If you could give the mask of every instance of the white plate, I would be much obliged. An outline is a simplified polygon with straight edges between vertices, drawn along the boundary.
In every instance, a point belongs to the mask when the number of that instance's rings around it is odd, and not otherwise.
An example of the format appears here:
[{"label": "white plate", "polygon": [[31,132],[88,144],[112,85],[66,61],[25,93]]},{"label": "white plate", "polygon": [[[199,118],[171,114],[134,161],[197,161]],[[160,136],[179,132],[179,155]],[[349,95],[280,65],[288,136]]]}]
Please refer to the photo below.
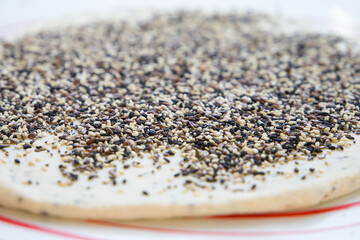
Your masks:
[{"label": "white plate", "polygon": [[360,190],[346,196],[321,205],[315,208],[294,212],[262,214],[221,216],[201,218],[175,219],[171,220],[124,221],[90,220],[92,219],[76,220],[60,219],[42,216],[36,216],[23,212],[0,208],[0,238],[5,240],[22,239],[29,236],[33,239],[81,239],[85,240],[136,239],[221,239],[300,239],[360,239]]}]

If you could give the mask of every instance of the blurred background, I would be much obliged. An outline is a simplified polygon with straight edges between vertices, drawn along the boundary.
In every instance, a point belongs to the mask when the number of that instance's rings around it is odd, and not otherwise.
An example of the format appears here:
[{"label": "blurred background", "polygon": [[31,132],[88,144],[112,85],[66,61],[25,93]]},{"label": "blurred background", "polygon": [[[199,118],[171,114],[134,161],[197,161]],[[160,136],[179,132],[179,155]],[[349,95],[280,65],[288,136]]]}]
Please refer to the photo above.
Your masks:
[{"label": "blurred background", "polygon": [[113,11],[117,9],[128,11],[135,9],[165,10],[184,9],[215,11],[237,10],[242,11],[260,11],[301,20],[310,24],[321,31],[332,32],[346,36],[360,38],[360,0],[256,0],[249,1],[239,0],[154,0],[150,1],[146,0],[0,0],[0,37],[6,35],[17,32],[36,24],[42,24],[51,20],[72,17],[83,14],[106,14],[107,11]]}]

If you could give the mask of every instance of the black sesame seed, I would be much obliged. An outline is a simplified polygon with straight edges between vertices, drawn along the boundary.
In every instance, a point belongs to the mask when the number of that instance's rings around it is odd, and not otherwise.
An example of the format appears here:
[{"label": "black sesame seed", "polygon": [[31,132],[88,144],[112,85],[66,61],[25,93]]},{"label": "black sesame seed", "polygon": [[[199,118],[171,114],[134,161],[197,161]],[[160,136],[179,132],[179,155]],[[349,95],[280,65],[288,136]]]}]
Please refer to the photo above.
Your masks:
[{"label": "black sesame seed", "polygon": [[27,149],[31,148],[31,145],[27,144],[24,144],[23,147],[23,149]]},{"label": "black sesame seed", "polygon": [[171,156],[175,155],[176,154],[172,151],[170,150],[166,152]]},{"label": "black sesame seed", "polygon": [[352,140],[356,139],[354,137],[350,135],[346,135],[347,138],[351,140]]},{"label": "black sesame seed", "polygon": [[265,172],[259,171],[253,171],[252,173],[254,176],[259,175],[265,175]]},{"label": "black sesame seed", "polygon": [[80,150],[75,149],[73,151],[72,149],[72,154],[76,156],[80,156],[81,155],[79,151]]},{"label": "black sesame seed", "polygon": [[73,173],[70,173],[70,178],[73,182],[74,181],[78,180],[78,175]]},{"label": "black sesame seed", "polygon": [[151,136],[157,135],[155,134],[157,133],[153,130],[151,129],[147,131],[147,134]]},{"label": "black sesame seed", "polygon": [[209,182],[216,182],[217,180],[213,178],[207,178],[206,181]]},{"label": "black sesame seed", "polygon": [[97,177],[97,175],[89,175],[88,179],[90,180]]},{"label": "black sesame seed", "polygon": [[331,150],[335,150],[337,148],[333,145],[330,145],[329,143],[328,148]]}]

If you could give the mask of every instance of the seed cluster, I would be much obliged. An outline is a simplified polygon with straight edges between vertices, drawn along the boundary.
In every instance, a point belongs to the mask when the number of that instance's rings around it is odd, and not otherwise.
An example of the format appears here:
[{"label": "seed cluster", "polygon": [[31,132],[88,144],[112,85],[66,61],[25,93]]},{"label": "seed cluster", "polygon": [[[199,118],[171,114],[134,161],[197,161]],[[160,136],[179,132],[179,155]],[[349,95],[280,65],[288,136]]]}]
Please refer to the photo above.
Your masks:
[{"label": "seed cluster", "polygon": [[[285,163],[289,161],[310,161],[316,158],[325,159],[327,151],[342,150],[354,140],[353,134],[360,134],[359,113],[360,83],[360,57],[345,40],[337,36],[301,33],[291,35],[264,29],[261,23],[273,21],[270,16],[255,14],[229,14],[208,16],[198,13],[184,13],[158,15],[149,20],[135,24],[124,22],[100,22],[54,31],[45,31],[26,36],[14,42],[0,42],[0,149],[5,152],[9,145],[14,144],[26,150],[44,151],[47,147],[36,145],[36,140],[47,134],[57,135],[58,141],[49,144],[53,150],[66,145],[68,150],[62,157],[63,162],[58,169],[72,181],[78,180],[79,174],[86,174],[89,180],[95,177],[98,170],[109,166],[109,179],[116,185],[117,170],[111,163],[121,163],[124,171],[137,164],[128,165],[128,160],[149,153],[155,165],[161,167],[160,162],[169,163],[178,150],[182,153],[181,171],[173,177],[190,175],[208,182],[224,182],[230,176],[240,178],[247,175],[266,176],[267,172],[263,169],[277,163]],[[21,164],[21,159],[11,159],[14,164]],[[296,167],[294,173],[300,172]]]}]

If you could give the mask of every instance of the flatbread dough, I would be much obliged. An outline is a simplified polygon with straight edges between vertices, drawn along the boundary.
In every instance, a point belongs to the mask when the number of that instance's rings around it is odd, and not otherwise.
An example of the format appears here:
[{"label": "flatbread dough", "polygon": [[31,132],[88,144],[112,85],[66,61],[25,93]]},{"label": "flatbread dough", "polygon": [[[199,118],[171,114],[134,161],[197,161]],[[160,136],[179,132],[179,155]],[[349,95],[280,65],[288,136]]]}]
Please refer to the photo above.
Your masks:
[{"label": "flatbread dough", "polygon": [[[202,216],[222,214],[273,212],[293,210],[312,206],[348,193],[360,188],[360,146],[356,143],[360,138],[354,135],[355,139],[351,142],[349,147],[342,151],[327,151],[327,157],[323,159],[316,158],[310,161],[290,161],[286,163],[278,163],[260,168],[268,172],[265,179],[261,176],[249,175],[240,180],[235,178],[229,179],[226,183],[202,181],[192,175],[176,177],[173,176],[180,171],[181,152],[176,148],[174,156],[168,156],[169,162],[161,158],[160,162],[161,168],[154,166],[153,161],[149,154],[127,160],[126,164],[132,166],[125,170],[122,162],[115,163],[120,175],[116,180],[116,185],[111,184],[108,175],[109,169],[105,167],[98,171],[98,177],[89,180],[89,174],[78,174],[76,182],[71,182],[60,173],[59,166],[63,162],[61,155],[70,150],[69,146],[60,144],[55,151],[45,143],[58,142],[60,138],[48,132],[39,139],[34,139],[33,146],[46,146],[46,151],[36,152],[35,148],[27,149],[14,145],[6,148],[7,154],[0,150],[0,204],[6,207],[21,209],[34,213],[73,218],[137,219],[144,218],[162,218],[192,216]],[[183,184],[185,180],[189,180],[189,184]],[[13,163],[18,158],[19,162]],[[297,168],[297,173],[293,172]]]}]

